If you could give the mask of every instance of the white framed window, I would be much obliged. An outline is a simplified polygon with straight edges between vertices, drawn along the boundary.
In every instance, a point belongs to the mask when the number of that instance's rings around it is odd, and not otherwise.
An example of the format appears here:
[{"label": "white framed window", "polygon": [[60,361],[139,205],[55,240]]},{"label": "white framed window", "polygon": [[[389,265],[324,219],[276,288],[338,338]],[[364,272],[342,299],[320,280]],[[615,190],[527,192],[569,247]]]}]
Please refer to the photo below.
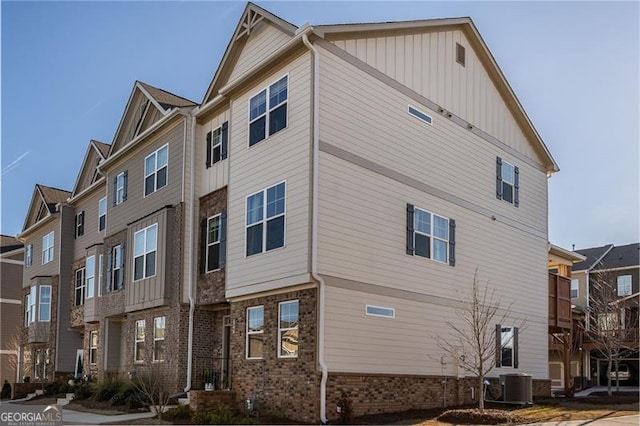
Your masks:
[{"label": "white framed window", "polygon": [[38,309],[40,322],[49,322],[51,319],[51,285],[40,285],[39,288],[39,305]]},{"label": "white framed window", "polygon": [[433,121],[432,117],[416,108],[410,105],[408,105],[408,113],[430,125],[432,125]]},{"label": "white framed window", "polygon": [[86,271],[84,267],[76,270],[75,273],[75,288],[74,305],[77,306],[83,305],[85,300],[85,275]]},{"label": "white framed window", "polygon": [[118,174],[115,179],[115,195],[114,200],[116,205],[120,204],[126,200],[127,184],[127,172],[125,171]]},{"label": "white framed window", "polygon": [[278,248],[283,247],[285,243],[285,217],[286,195],[286,183],[282,182],[251,195],[246,198],[246,257]]},{"label": "white framed window", "polygon": [[249,99],[249,146],[252,146],[287,127],[288,76],[286,75]]},{"label": "white framed window", "polygon": [[117,245],[112,248],[112,258],[111,287],[113,287],[109,290],[117,290],[122,288],[123,282],[123,273],[122,269],[123,261],[123,254],[122,245]]},{"label": "white framed window", "polygon": [[87,299],[94,297],[95,289],[95,256],[89,256],[86,260],[86,271],[85,276],[86,284],[85,282],[86,296]]},{"label": "white framed window", "polygon": [[[624,317],[621,318],[620,314],[616,311],[617,312],[612,312],[602,313],[598,314],[598,326],[601,331],[612,331],[622,329],[623,319]],[[624,310],[620,310],[624,314]]]},{"label": "white framed window", "polygon": [[515,338],[514,327],[508,327],[502,326],[500,340],[501,338],[501,353],[499,354],[501,357],[501,367],[514,367],[514,362],[515,350]]},{"label": "white framed window", "polygon": [[299,346],[299,300],[293,300],[279,303],[278,345],[279,349],[278,356],[280,358],[294,358],[298,356]]},{"label": "white framed window", "polygon": [[617,277],[617,296],[628,296],[632,294],[632,275],[622,275]]},{"label": "white framed window", "polygon": [[259,359],[263,358],[264,344],[264,306],[256,306],[247,308],[246,342],[246,359]]},{"label": "white framed window", "polygon": [[579,296],[579,280],[577,279],[571,279],[571,297],[572,299],[580,297]]},{"label": "white framed window", "polygon": [[27,327],[30,323],[29,319],[30,307],[30,294],[26,294],[24,298],[24,326]]},{"label": "white framed window", "polygon": [[220,269],[220,247],[221,225],[221,213],[207,219],[206,244],[206,272],[211,272]]},{"label": "white framed window", "polygon": [[32,323],[36,321],[36,314],[37,292],[37,286],[34,285],[30,287],[29,302],[29,323]]},{"label": "white framed window", "polygon": [[148,278],[155,276],[156,272],[157,235],[158,225],[154,224],[139,231],[134,234],[134,248],[133,271],[133,280],[135,281]]},{"label": "white framed window", "polygon": [[98,258],[98,282],[97,286],[98,290],[98,296],[102,296],[103,286],[103,269],[102,271],[103,265],[103,256],[101,253]]},{"label": "white framed window", "polygon": [[29,243],[26,247],[25,252],[25,266],[28,267],[32,266],[33,258],[33,245]]},{"label": "white framed window", "polygon": [[134,362],[143,362],[145,357],[145,319],[135,321],[135,331],[134,354]]},{"label": "white framed window", "polygon": [[165,316],[159,317],[154,317],[154,332],[153,361],[163,361],[165,352]]},{"label": "white framed window", "polygon": [[98,230],[103,232],[106,228],[107,205],[107,199],[108,198],[104,197],[99,200],[98,213],[99,218],[98,223]]},{"label": "white framed window", "polygon": [[366,304],[365,311],[366,315],[373,316],[388,318],[395,318],[395,308],[389,308],[377,306],[370,305]]},{"label": "white framed window", "polygon": [[222,128],[221,126],[211,131],[211,153],[210,151],[211,159],[211,163],[209,164],[214,164],[222,160]]},{"label": "white framed window", "polygon": [[157,191],[167,185],[168,165],[168,145],[165,145],[145,158],[144,167],[145,178],[144,195],[145,197]]},{"label": "white framed window", "polygon": [[46,235],[42,239],[42,263],[43,265],[50,262],[54,260],[54,231],[52,231]]},{"label": "white framed window", "polygon": [[448,263],[449,249],[449,219],[416,207],[414,210],[414,228],[413,239],[414,255],[427,258],[444,263]]},{"label": "white framed window", "polygon": [[519,206],[519,168],[499,157],[496,157],[496,194],[497,198],[512,204],[517,207]]},{"label": "white framed window", "polygon": [[97,362],[97,356],[99,340],[98,339],[98,332],[99,331],[95,330],[90,332],[90,336],[89,349],[90,347],[89,356],[89,361],[91,365],[95,365]]},{"label": "white framed window", "polygon": [[82,211],[78,213],[77,213],[75,217],[75,236],[76,238],[83,235],[84,233],[84,223],[85,213],[86,212]]}]

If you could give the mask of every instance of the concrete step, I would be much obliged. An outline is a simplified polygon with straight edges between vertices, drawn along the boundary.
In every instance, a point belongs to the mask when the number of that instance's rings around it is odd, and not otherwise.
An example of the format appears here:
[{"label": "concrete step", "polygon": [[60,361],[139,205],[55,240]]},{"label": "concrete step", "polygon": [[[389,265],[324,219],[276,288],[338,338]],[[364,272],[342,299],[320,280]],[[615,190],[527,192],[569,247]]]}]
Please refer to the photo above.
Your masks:
[{"label": "concrete step", "polygon": [[65,405],[69,404],[70,400],[67,398],[58,398],[57,401],[57,405],[61,406],[65,406]]},{"label": "concrete step", "polygon": [[189,405],[189,399],[188,397],[186,398],[178,398],[178,405]]},{"label": "concrete step", "polygon": [[35,390],[35,395],[38,396],[44,395],[44,390],[40,389],[39,390]]},{"label": "concrete step", "polygon": [[75,395],[74,393],[66,393],[66,400],[67,398],[70,402],[70,400],[74,399]]},{"label": "concrete step", "polygon": [[36,393],[28,393],[26,398],[25,399],[25,400],[29,400],[35,397],[36,395]]}]

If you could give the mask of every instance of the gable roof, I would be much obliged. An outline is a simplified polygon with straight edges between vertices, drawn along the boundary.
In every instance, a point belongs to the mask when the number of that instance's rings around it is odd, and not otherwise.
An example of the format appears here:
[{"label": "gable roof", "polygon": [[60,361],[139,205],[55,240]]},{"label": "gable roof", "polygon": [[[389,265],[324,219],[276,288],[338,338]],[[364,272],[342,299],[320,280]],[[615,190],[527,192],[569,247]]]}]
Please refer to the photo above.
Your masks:
[{"label": "gable roof", "polygon": [[54,213],[56,212],[56,204],[64,202],[71,196],[71,192],[64,190],[39,184],[35,185],[39,189],[44,201],[49,209],[49,212]]},{"label": "gable roof", "polygon": [[589,270],[599,262],[607,252],[613,248],[613,244],[609,244],[604,246],[584,249],[574,250],[587,258],[584,261],[574,264],[571,271],[578,271]]},{"label": "gable roof", "polygon": [[18,240],[15,237],[6,235],[0,235],[0,253],[6,253],[18,249],[22,248],[24,245]]},{"label": "gable roof", "polygon": [[244,41],[249,35],[253,27],[265,19],[270,23],[289,35],[293,36],[298,27],[260,7],[253,3],[248,2],[244,10],[233,34],[228,44],[222,59],[206,92],[203,99],[202,104],[205,104],[220,87],[221,81],[232,68],[237,57],[241,50]]},{"label": "gable roof", "polygon": [[603,268],[620,268],[638,266],[640,265],[640,243],[633,243],[628,245],[618,246],[614,246],[611,251],[609,251],[602,261]]},{"label": "gable roof", "polygon": [[[97,168],[98,163],[106,158],[105,150],[108,153],[110,145],[95,140],[91,140],[86,150],[82,165],[78,173],[72,193],[72,197],[76,196],[81,192],[92,184],[98,179]],[[92,159],[95,161],[90,161]]]},{"label": "gable roof", "polygon": [[196,103],[187,99],[174,94],[167,91],[150,85],[140,81],[136,81],[140,86],[145,89],[150,96],[157,101],[160,106],[167,112],[171,109],[178,107],[184,107],[195,106]]},{"label": "gable roof", "polygon": [[72,194],[68,191],[39,184],[36,184],[32,196],[23,227],[23,231],[54,213],[56,213],[56,205],[59,203],[65,202]]},{"label": "gable roof", "polygon": [[94,140],[91,141],[96,148],[100,153],[102,157],[102,158],[106,158],[109,152],[111,145],[112,144],[109,144]]}]

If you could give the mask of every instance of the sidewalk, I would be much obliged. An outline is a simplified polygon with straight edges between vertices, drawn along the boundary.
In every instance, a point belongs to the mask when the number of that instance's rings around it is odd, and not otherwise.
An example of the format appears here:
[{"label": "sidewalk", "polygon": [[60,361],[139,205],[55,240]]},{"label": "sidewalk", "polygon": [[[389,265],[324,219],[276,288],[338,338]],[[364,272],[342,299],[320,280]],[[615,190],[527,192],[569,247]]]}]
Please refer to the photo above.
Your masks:
[{"label": "sidewalk", "polygon": [[[92,424],[102,424],[114,422],[135,420],[143,418],[150,418],[155,416],[155,412],[134,413],[111,415],[105,415],[86,412],[82,412],[65,409],[63,405],[62,410],[62,416],[63,424],[67,425],[83,424],[81,425]],[[10,402],[13,405],[20,407],[24,407],[25,410],[31,410],[39,405],[21,405],[20,403]],[[43,410],[47,405],[41,405]]]},{"label": "sidewalk", "polygon": [[[590,394],[594,392],[607,392],[608,389],[607,386],[595,386],[576,393],[573,395],[576,397],[588,396]],[[635,392],[636,394],[640,393],[640,388],[637,386],[620,386],[619,391],[622,392]],[[615,386],[612,386],[612,391],[616,393],[617,389]]]},{"label": "sidewalk", "polygon": [[636,426],[640,424],[640,415],[632,415],[634,416],[613,417],[602,419],[581,420],[557,422],[535,423],[525,426],[597,426],[621,426],[632,425]]}]

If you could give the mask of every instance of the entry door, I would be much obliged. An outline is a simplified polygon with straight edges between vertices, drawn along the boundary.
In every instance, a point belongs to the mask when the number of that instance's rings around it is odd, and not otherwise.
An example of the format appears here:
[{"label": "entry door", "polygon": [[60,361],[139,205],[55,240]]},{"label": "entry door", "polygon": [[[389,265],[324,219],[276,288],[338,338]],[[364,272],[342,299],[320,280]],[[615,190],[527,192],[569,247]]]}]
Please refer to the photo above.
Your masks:
[{"label": "entry door", "polygon": [[74,377],[77,379],[82,378],[83,372],[83,349],[77,349]]},{"label": "entry door", "polygon": [[231,389],[230,376],[230,345],[231,323],[231,319],[229,315],[223,316],[222,343],[222,376],[221,389]]}]

